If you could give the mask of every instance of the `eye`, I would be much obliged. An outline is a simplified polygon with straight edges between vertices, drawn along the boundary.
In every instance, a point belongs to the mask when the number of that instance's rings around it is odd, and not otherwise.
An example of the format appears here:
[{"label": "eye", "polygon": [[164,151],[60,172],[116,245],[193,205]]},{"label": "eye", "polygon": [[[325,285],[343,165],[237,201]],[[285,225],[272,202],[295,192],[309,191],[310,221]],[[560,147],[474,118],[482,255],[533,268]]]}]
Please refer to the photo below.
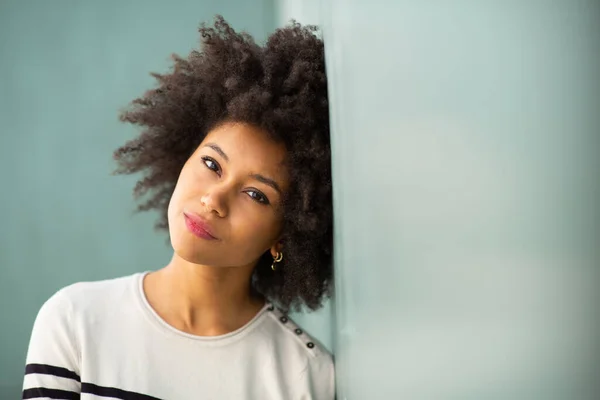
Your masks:
[{"label": "eye", "polygon": [[215,160],[210,157],[204,156],[206,157],[202,157],[203,162],[207,168],[215,172],[220,176],[220,167],[219,165]]},{"label": "eye", "polygon": [[268,199],[264,194],[259,191],[255,190],[249,190],[245,192],[254,200],[259,203],[266,205],[270,204],[269,200]]}]

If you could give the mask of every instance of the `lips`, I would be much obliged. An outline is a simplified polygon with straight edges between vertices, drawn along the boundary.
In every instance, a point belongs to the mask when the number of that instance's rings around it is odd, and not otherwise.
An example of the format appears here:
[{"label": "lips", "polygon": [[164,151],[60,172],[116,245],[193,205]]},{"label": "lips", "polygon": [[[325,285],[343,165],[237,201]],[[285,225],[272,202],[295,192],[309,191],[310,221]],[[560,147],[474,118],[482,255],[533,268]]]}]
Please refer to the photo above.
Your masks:
[{"label": "lips", "polygon": [[186,224],[186,226],[191,233],[200,238],[211,240],[218,240],[209,224],[199,215],[194,213],[188,212],[184,212],[184,217]]}]

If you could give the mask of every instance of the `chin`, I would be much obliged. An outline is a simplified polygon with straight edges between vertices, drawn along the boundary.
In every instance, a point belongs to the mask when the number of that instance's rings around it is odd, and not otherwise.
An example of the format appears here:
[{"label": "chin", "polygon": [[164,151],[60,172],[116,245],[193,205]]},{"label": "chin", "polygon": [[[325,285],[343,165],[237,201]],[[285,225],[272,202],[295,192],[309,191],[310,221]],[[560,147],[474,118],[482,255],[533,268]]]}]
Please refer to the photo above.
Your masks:
[{"label": "chin", "polygon": [[188,262],[193,264],[206,265],[212,265],[214,264],[207,261],[210,261],[205,258],[207,257],[203,257],[196,252],[190,251],[186,251],[189,249],[177,249],[173,251],[178,257]]},{"label": "chin", "polygon": [[211,265],[206,263],[210,261],[210,258],[215,258],[210,256],[211,251],[209,249],[203,248],[196,238],[186,236],[186,232],[174,232],[171,236],[171,245],[175,254],[186,261],[196,264]]},{"label": "chin", "polygon": [[194,264],[216,266],[220,265],[218,257],[214,257],[198,249],[187,246],[173,246],[175,254],[180,258],[190,263]]}]

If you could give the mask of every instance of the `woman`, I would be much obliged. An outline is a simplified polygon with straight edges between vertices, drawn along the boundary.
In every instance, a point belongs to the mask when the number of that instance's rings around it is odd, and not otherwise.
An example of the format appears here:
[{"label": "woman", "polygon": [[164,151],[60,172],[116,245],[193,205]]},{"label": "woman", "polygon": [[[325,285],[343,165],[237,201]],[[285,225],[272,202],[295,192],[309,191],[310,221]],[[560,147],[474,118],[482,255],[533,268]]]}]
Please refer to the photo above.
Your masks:
[{"label": "woman", "polygon": [[331,354],[286,316],[288,310],[317,309],[332,290],[332,205],[327,91],[322,40],[314,35],[315,28],[293,24],[270,35],[264,47],[258,46],[248,34],[236,32],[219,16],[213,27],[201,26],[202,51],[194,51],[185,59],[175,56],[172,72],[163,75],[155,74],[159,86],[137,99],[121,114],[121,120],[142,126],[141,134],[115,151],[119,174],[143,173],[134,190],[135,197],[148,196],[139,206],[140,210],[158,209],[162,215],[156,227],[167,229],[174,252],[170,263],[162,269],[104,281],[76,283],[60,290],[43,305],[35,321],[28,352],[23,398],[75,399],[105,397],[121,399],[332,399],[334,395],[334,372]]}]

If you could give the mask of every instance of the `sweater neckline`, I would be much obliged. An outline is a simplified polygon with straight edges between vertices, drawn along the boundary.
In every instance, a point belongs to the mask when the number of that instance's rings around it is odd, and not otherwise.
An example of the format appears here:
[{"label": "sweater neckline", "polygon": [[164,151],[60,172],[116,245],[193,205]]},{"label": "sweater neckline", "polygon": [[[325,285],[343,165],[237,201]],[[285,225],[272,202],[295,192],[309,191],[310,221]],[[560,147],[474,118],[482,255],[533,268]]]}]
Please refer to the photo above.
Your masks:
[{"label": "sweater neckline", "polygon": [[136,295],[139,304],[148,320],[156,327],[164,333],[169,335],[192,340],[210,345],[218,345],[230,343],[240,339],[248,334],[261,324],[267,314],[266,311],[271,307],[271,303],[267,301],[265,304],[251,320],[239,328],[231,332],[225,334],[214,336],[202,336],[184,332],[170,325],[159,316],[149,303],[145,295],[143,288],[144,277],[152,271],[144,271],[136,274],[134,281]]}]

